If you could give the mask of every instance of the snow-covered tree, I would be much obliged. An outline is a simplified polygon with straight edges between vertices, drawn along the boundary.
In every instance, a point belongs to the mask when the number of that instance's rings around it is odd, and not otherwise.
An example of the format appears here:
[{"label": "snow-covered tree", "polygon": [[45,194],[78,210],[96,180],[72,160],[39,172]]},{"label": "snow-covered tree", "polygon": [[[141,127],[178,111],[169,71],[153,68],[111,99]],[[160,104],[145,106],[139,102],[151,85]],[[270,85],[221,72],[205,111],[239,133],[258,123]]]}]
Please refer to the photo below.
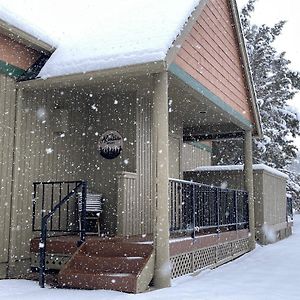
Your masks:
[{"label": "snow-covered tree", "polygon": [[[286,59],[285,52],[278,52],[272,44],[281,33],[285,22],[281,21],[272,27],[265,25],[258,26],[251,24],[251,15],[254,10],[254,5],[257,0],[250,0],[242,10],[241,18],[246,44],[248,54],[260,112],[264,137],[260,139],[254,139],[254,163],[263,163],[287,173],[290,177],[288,184],[288,192],[295,198],[300,196],[300,191],[297,187],[298,175],[289,171],[288,167],[292,162],[296,156],[298,150],[294,143],[294,138],[300,134],[299,125],[299,121],[295,109],[289,105],[289,100],[291,100],[300,89],[300,73],[290,70],[290,61]],[[225,141],[227,142],[216,143],[216,162],[219,164],[237,164],[243,162],[241,142],[233,141]],[[233,147],[237,150],[232,152]]]}]

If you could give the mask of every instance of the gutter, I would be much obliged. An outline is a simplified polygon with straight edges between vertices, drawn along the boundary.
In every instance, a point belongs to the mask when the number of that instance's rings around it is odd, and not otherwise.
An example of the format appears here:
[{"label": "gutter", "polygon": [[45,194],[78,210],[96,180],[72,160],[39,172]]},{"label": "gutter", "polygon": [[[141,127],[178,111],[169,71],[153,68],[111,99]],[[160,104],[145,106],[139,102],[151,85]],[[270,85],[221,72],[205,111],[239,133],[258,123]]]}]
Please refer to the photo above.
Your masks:
[{"label": "gutter", "polygon": [[27,81],[24,81],[17,83],[17,87],[21,89],[29,89],[47,86],[47,87],[54,86],[74,86],[74,83],[77,82],[87,81],[93,78],[93,80],[104,80],[113,79],[117,77],[125,77],[147,75],[158,73],[166,71],[167,67],[165,61],[161,60],[162,61],[158,61],[147,63],[133,65],[129,65],[115,68],[100,70],[93,71],[82,73],[84,72],[79,73],[59,76],[47,78],[46,79],[40,78],[35,79]]}]

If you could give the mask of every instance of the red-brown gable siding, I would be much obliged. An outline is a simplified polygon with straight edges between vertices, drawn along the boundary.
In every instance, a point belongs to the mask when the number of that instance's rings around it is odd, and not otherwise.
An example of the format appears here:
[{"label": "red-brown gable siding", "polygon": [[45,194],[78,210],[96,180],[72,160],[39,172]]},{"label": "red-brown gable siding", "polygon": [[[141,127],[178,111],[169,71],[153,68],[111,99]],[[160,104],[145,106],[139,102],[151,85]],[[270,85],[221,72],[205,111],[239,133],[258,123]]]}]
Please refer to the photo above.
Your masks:
[{"label": "red-brown gable siding", "polygon": [[184,42],[176,58],[176,64],[195,79],[249,120],[253,122],[250,103],[248,99],[248,92],[244,74],[236,32],[234,26],[234,22],[228,0],[209,0],[196,23]]},{"label": "red-brown gable siding", "polygon": [[1,60],[8,63],[21,69],[26,70],[31,66],[34,64],[34,63],[38,58],[40,54],[36,51],[27,47],[26,46],[15,41],[14,41],[8,37],[1,34],[0,35],[0,60]]}]

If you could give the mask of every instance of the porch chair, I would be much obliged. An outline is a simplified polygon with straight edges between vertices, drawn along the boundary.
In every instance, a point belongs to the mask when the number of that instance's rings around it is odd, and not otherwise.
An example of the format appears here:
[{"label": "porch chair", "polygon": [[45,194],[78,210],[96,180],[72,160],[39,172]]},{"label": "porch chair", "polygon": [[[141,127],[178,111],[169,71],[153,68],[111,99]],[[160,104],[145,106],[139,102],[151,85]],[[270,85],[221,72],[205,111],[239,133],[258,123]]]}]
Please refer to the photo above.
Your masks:
[{"label": "porch chair", "polygon": [[[102,194],[87,193],[86,200],[86,218],[87,224],[91,225],[91,221],[95,221],[97,224],[97,231],[99,237],[100,235],[100,216],[102,211],[102,207],[103,201],[102,203],[103,198]],[[78,193],[78,201],[79,221],[79,229],[81,232],[81,222],[80,222],[82,210],[82,193]]]}]

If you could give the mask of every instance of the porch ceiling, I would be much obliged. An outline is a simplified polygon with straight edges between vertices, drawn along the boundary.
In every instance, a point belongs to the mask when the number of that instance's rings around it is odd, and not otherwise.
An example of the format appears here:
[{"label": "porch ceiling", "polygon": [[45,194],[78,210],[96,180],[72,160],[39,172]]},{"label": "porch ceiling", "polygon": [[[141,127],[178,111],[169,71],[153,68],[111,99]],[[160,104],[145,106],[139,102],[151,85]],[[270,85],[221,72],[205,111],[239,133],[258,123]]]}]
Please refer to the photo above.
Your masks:
[{"label": "porch ceiling", "polygon": [[176,118],[180,118],[182,120],[184,135],[206,135],[208,136],[222,134],[228,134],[232,135],[239,134],[246,129],[239,121],[232,117],[229,113],[213,104],[209,99],[199,93],[198,93],[175,77],[170,76],[169,92],[170,102],[170,113],[176,114]]}]

